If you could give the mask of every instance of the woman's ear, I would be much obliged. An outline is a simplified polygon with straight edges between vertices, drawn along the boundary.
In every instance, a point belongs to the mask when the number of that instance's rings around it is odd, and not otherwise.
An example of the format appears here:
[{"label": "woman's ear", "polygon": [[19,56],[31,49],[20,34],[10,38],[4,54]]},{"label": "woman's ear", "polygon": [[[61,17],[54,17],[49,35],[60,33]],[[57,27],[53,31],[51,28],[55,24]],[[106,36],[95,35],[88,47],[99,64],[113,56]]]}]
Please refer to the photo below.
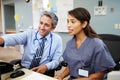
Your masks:
[{"label": "woman's ear", "polygon": [[88,22],[86,21],[84,21],[83,24],[83,28],[85,28],[87,26]]}]

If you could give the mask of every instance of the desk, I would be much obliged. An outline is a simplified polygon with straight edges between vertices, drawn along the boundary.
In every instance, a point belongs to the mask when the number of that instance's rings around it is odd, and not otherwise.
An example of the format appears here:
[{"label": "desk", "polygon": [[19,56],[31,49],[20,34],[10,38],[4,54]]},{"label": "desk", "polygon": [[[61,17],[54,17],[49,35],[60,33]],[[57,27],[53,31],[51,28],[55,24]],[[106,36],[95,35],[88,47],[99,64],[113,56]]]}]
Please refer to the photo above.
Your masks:
[{"label": "desk", "polygon": [[108,72],[108,76],[107,80],[120,80],[120,71],[113,71],[109,73]]},{"label": "desk", "polygon": [[[20,69],[23,70],[25,73],[25,75],[15,78],[9,78],[9,77],[11,73],[10,71],[10,73],[2,74],[1,76],[1,80],[27,80],[29,79],[24,79],[30,76],[32,76],[32,79],[30,80],[43,80],[44,79],[45,80],[57,80],[57,79],[44,75],[30,70],[23,68],[24,69]],[[39,79],[34,79],[37,77],[39,77]],[[44,78],[42,79],[40,78]],[[34,74],[34,75],[33,76],[33,74]]]}]

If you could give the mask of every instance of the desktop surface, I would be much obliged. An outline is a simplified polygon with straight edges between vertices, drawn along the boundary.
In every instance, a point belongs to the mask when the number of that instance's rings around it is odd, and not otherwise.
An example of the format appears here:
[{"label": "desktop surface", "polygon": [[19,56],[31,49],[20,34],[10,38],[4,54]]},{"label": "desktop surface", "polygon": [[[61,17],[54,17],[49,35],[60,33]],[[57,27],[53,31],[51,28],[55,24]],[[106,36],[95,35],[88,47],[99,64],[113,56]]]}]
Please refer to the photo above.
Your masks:
[{"label": "desktop surface", "polygon": [[10,78],[10,74],[13,72],[2,74],[1,76],[1,80],[58,80],[52,77],[47,76],[43,74],[38,73],[24,68],[22,69],[21,70],[25,72],[25,75],[23,75],[19,77],[14,78]]},{"label": "desktop surface", "polygon": [[112,71],[108,73],[107,80],[120,80],[120,71]]}]

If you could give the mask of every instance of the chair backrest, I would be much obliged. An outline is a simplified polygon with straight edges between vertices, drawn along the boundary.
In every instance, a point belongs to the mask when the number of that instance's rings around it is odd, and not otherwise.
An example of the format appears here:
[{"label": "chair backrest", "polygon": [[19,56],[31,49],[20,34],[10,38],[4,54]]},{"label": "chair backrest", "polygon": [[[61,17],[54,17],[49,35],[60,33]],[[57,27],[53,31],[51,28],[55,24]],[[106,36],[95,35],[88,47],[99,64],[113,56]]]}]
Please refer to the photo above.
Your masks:
[{"label": "chair backrest", "polygon": [[120,36],[119,35],[109,34],[99,34],[99,35],[107,46],[113,58],[117,65],[116,64],[115,70],[120,70]]}]

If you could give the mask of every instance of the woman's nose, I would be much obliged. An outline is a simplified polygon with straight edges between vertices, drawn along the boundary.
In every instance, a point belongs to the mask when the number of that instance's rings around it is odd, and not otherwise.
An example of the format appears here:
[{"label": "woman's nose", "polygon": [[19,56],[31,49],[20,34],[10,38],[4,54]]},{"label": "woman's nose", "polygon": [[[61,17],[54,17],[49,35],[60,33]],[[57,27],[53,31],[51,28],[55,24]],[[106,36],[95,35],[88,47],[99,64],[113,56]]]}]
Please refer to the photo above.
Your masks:
[{"label": "woman's nose", "polygon": [[67,23],[68,29],[70,27],[70,23]]}]

